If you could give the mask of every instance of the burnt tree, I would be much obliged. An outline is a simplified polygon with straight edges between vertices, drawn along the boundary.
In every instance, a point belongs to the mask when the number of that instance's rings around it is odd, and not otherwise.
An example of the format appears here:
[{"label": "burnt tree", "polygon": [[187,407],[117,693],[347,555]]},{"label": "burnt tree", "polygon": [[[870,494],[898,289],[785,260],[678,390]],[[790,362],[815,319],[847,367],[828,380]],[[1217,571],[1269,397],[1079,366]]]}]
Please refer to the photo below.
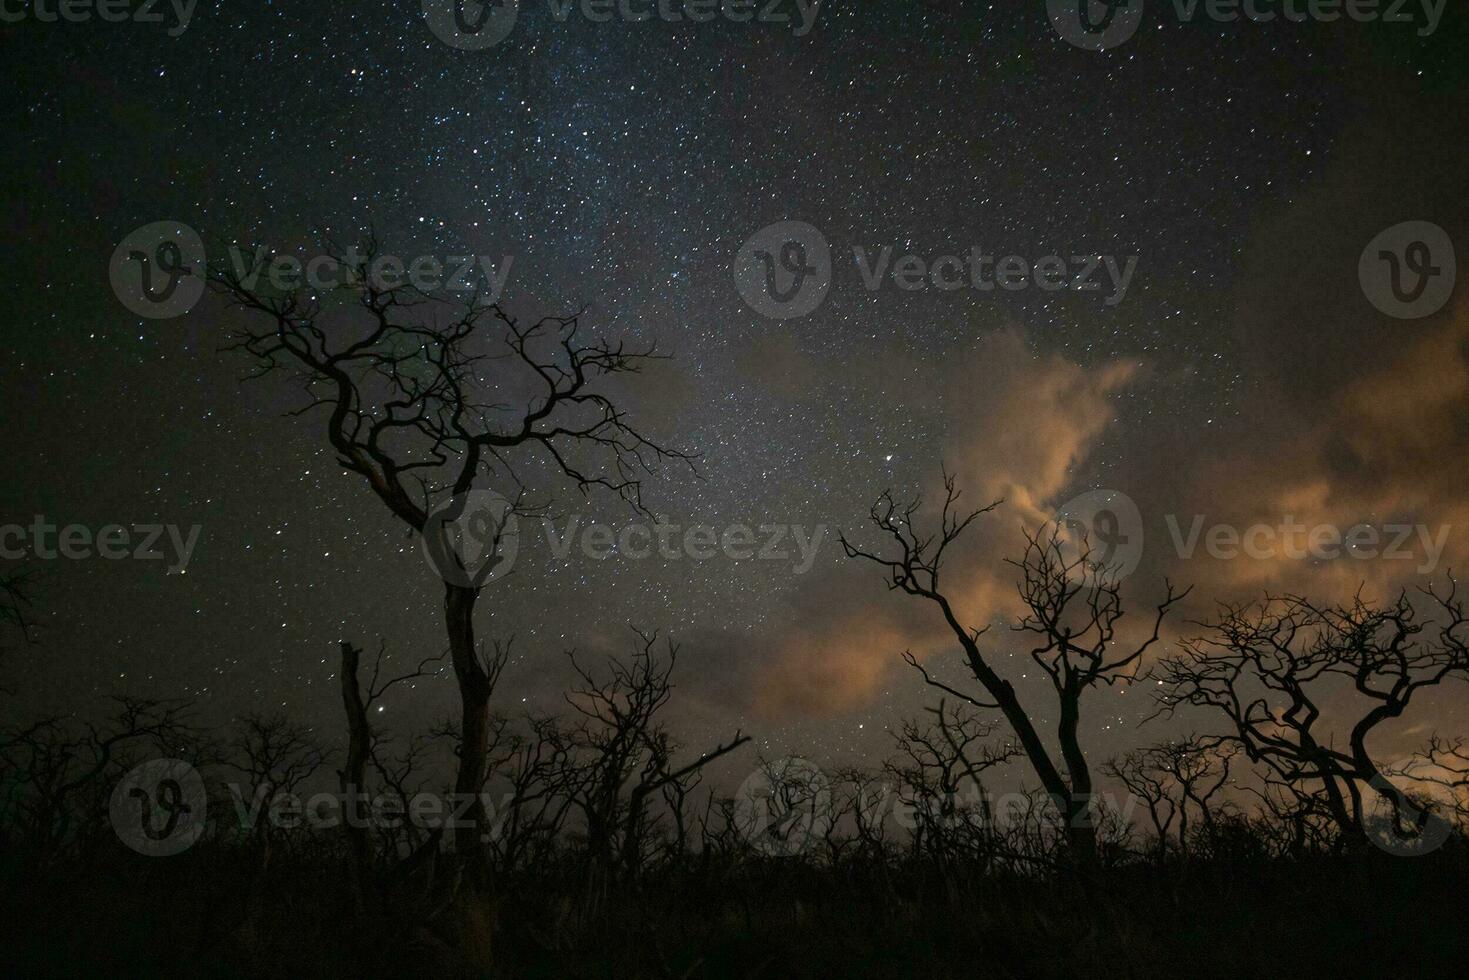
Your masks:
[{"label": "burnt tree", "polygon": [[[256,358],[255,376],[285,370],[301,377],[308,401],[296,414],[320,411],[326,439],[344,470],[360,476],[389,512],[442,557],[444,626],[461,702],[456,793],[476,794],[487,776],[494,677],[476,639],[475,612],[483,587],[501,562],[507,512],[488,515],[488,556],[471,561],[450,533],[450,525],[464,515],[471,491],[500,489],[509,513],[527,513],[523,476],[531,467],[548,480],[564,479],[583,493],[606,490],[642,510],[641,479],[669,460],[694,465],[690,454],[655,443],[635,427],[604,387],[612,376],[636,374],[659,355],[654,347],[582,338],[580,314],[522,323],[496,303],[484,303],[477,292],[462,300],[383,281],[375,239],[359,250],[336,250],[345,275],[331,296],[356,305],[356,324],[325,317],[321,299],[304,291],[272,292],[228,265],[210,270],[210,285],[244,313],[246,324],[230,348]],[[476,802],[455,832],[456,850],[467,859],[479,855],[484,813]]]},{"label": "burnt tree", "polygon": [[[1270,782],[1300,798],[1303,807],[1315,796],[1339,831],[1339,846],[1361,846],[1367,803],[1380,798],[1390,809],[1395,829],[1406,839],[1421,831],[1425,816],[1388,778],[1367,744],[1384,723],[1403,716],[1417,693],[1453,679],[1469,679],[1469,649],[1466,645],[1464,609],[1453,588],[1443,595],[1430,588],[1423,593],[1442,616],[1429,630],[1405,592],[1383,606],[1366,602],[1359,596],[1342,605],[1319,604],[1297,595],[1268,596],[1258,604],[1223,606],[1202,637],[1184,642],[1184,651],[1160,664],[1162,713],[1187,705],[1209,709],[1225,723],[1220,737],[1238,745],[1252,762],[1265,765]],[[1356,692],[1358,711],[1333,705],[1332,717],[1345,717],[1348,724],[1343,744],[1323,720],[1325,699],[1341,688]]]},{"label": "burnt tree", "polygon": [[1158,640],[1161,624],[1169,609],[1188,593],[1176,593],[1171,585],[1156,608],[1150,631],[1137,644],[1119,644],[1116,627],[1124,612],[1119,585],[1091,560],[1084,547],[1078,555],[1068,556],[1057,531],[1028,534],[1024,556],[1015,564],[1021,574],[1019,591],[1026,613],[1012,629],[1029,638],[1031,659],[1043,670],[1052,687],[1057,721],[1054,747],[1048,745],[1011,680],[999,673],[997,659],[980,645],[988,629],[966,626],[940,583],[945,554],[977,517],[994,509],[999,502],[965,513],[957,508],[961,494],[952,476],[944,474],[945,494],[937,530],[928,534],[918,528],[921,497],[901,506],[885,491],[871,509],[870,519],[886,541],[885,550],[868,551],[841,537],[846,556],[871,561],[887,571],[889,587],[935,604],[981,690],[965,694],[931,676],[910,652],[904,655],[929,684],[974,707],[1000,711],[1064,823],[1066,839],[1075,865],[1085,870],[1098,864],[1097,834],[1091,808],[1094,781],[1080,741],[1081,702],[1087,690],[1132,679],[1148,649]]}]

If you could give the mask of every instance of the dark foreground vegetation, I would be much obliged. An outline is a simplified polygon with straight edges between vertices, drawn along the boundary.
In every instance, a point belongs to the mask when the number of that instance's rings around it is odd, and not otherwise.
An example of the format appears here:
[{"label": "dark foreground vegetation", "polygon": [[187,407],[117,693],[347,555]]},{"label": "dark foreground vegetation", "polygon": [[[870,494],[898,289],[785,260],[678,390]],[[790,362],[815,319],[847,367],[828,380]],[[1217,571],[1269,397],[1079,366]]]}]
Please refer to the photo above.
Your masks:
[{"label": "dark foreground vegetation", "polygon": [[[583,671],[567,717],[496,718],[489,743],[490,778],[477,815],[481,845],[465,853],[450,822],[453,725],[404,741],[359,724],[387,683],[376,667],[354,687],[361,651],[343,646],[346,751],[330,749],[315,730],[279,718],[247,717],[223,732],[195,727],[188,705],[121,699],[108,720],[44,719],[1,732],[0,938],[12,976],[1023,977],[1458,976],[1469,947],[1459,921],[1469,856],[1461,809],[1428,793],[1353,790],[1349,824],[1319,774],[1309,780],[1249,767],[1250,744],[1216,735],[1167,742],[1111,759],[1101,768],[1126,791],[1091,799],[1085,831],[1094,845],[1078,850],[1065,805],[1040,790],[993,795],[984,784],[1024,754],[976,712],[940,704],[893,730],[894,753],[880,768],[822,771],[800,759],[753,759],[751,777],[732,795],[705,776],[706,764],[744,746],[742,735],[698,755],[684,752],[660,721],[677,652],[640,635],[629,658]],[[1433,742],[1424,758],[1440,791],[1462,786],[1465,754],[1459,743]],[[164,757],[183,766],[139,782]]]},{"label": "dark foreground vegetation", "polygon": [[1108,869],[1083,891],[1050,877],[1019,877],[963,866],[942,870],[923,856],[852,856],[832,866],[794,858],[691,858],[593,895],[569,854],[554,868],[506,878],[491,896],[426,919],[423,905],[401,893],[372,911],[356,911],[346,864],[323,851],[299,853],[262,882],[249,851],[221,844],[203,844],[182,857],[155,860],[106,846],[84,864],[72,860],[40,869],[11,853],[4,873],[3,943],[11,976],[209,976],[842,977],[1064,977],[1459,976],[1469,949],[1462,922],[1465,849],[1455,844],[1416,862],[1377,853],[1287,858],[1199,855],[1161,867],[1136,865]]}]

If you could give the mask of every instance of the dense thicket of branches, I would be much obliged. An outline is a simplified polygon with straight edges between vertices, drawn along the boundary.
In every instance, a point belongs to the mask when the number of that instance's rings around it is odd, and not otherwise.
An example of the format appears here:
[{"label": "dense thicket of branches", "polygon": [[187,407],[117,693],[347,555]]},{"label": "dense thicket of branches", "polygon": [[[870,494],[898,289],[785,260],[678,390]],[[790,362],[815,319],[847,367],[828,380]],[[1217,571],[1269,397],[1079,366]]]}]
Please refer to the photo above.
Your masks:
[{"label": "dense thicket of branches", "polygon": [[[355,786],[371,801],[361,833],[312,825],[300,801],[353,767],[348,723],[331,732],[282,718],[252,715],[217,733],[197,728],[183,706],[123,701],[105,722],[46,719],[0,735],[0,863],[28,901],[6,906],[9,925],[60,932],[57,920],[109,899],[101,930],[111,947],[86,946],[83,957],[125,950],[131,966],[228,965],[248,974],[309,966],[328,975],[523,974],[539,962],[603,964],[615,956],[627,975],[685,975],[704,955],[736,956],[747,973],[762,962],[746,945],[804,959],[794,976],[867,970],[855,960],[947,923],[906,956],[941,972],[976,955],[1036,975],[1067,975],[1087,965],[1080,947],[1049,948],[1057,915],[1071,934],[1093,933],[1092,948],[1166,967],[1178,930],[1198,930],[1199,919],[1173,920],[1182,903],[1193,916],[1219,902],[1235,910],[1208,929],[1263,928],[1302,907],[1359,896],[1416,908],[1438,869],[1469,868],[1469,846],[1461,832],[1443,843],[1428,866],[1368,849],[1352,867],[1322,864],[1343,849],[1344,830],[1327,820],[1300,833],[1301,804],[1279,811],[1252,805],[1245,789],[1264,792],[1276,777],[1223,740],[1198,736],[1135,750],[1100,767],[1133,792],[1096,802],[1097,863],[1084,894],[1069,885],[1070,837],[1064,814],[1045,791],[994,794],[984,782],[1022,754],[972,707],[939,701],[924,716],[894,725],[892,756],[879,766],[817,774],[788,760],[748,759],[740,766],[764,773],[782,846],[751,830],[748,802],[700,781],[706,763],[740,746],[742,735],[699,754],[684,753],[657,716],[669,700],[672,648],[659,657],[650,637],[639,637],[631,655],[581,672],[564,715],[494,719],[486,859],[495,870],[496,896],[474,898],[473,915],[446,915],[459,862],[442,860],[455,838],[406,818],[424,791],[449,790],[453,732],[441,730],[399,739],[373,728]],[[178,857],[143,857],[123,848],[108,821],[108,794],[137,762],[164,755],[197,765],[209,788],[211,818],[203,838]],[[1439,740],[1428,746],[1438,779],[1464,778],[1462,746]],[[1225,931],[1231,968],[1244,970],[1252,935]],[[1410,892],[1397,892],[1404,866],[1417,867]],[[1313,912],[1298,937],[1334,920]],[[1267,947],[1277,962],[1293,950]],[[146,903],[120,912],[133,895]]]},{"label": "dense thicket of branches", "polygon": [[[1372,605],[1359,597],[1345,605],[1318,604],[1298,595],[1270,596],[1257,605],[1225,605],[1216,619],[1204,625],[1205,635],[1184,642],[1184,653],[1164,659],[1158,670],[1163,708],[1167,714],[1185,706],[1205,709],[1224,724],[1215,742],[1234,747],[1259,766],[1266,784],[1261,796],[1275,812],[1292,814],[1304,826],[1319,816],[1328,819],[1341,846],[1362,842],[1373,803],[1381,801],[1391,810],[1388,831],[1406,839],[1425,831],[1426,813],[1400,785],[1416,768],[1393,773],[1375,759],[1367,740],[1387,722],[1402,717],[1420,692],[1447,682],[1469,681],[1469,651],[1463,607],[1453,587],[1444,595],[1430,587],[1423,593],[1439,620],[1426,624],[1405,592],[1387,605]],[[1435,739],[1425,754],[1429,775],[1443,771],[1431,763],[1449,761],[1442,742]],[[1343,717],[1339,696],[1331,713],[1326,709],[1326,696],[1352,694],[1358,709]],[[1442,775],[1436,783],[1452,786]]]},{"label": "dense thicket of branches", "polygon": [[[440,656],[394,670],[383,650],[367,665],[354,644],[342,647],[343,718],[329,726],[252,713],[222,731],[197,726],[187,705],[122,699],[97,722],[58,716],[0,730],[0,859],[27,889],[86,888],[89,895],[134,879],[198,892],[185,943],[202,962],[265,963],[284,955],[269,939],[309,920],[336,935],[331,973],[352,962],[371,973],[397,963],[417,971],[510,968],[490,952],[492,936],[561,956],[605,955],[609,946],[643,937],[624,951],[652,975],[691,965],[658,938],[735,928],[765,935],[773,908],[817,908],[876,917],[847,947],[883,933],[896,909],[917,908],[972,924],[976,904],[1071,910],[1074,921],[1118,914],[1162,882],[1175,891],[1156,914],[1177,908],[1177,889],[1214,881],[1269,883],[1276,867],[1290,865],[1297,889],[1335,855],[1354,850],[1365,868],[1403,859],[1355,846],[1367,830],[1360,819],[1341,821],[1332,795],[1368,794],[1390,775],[1395,799],[1461,828],[1435,846],[1434,866],[1459,866],[1468,856],[1462,830],[1469,812],[1455,805],[1469,766],[1462,743],[1435,737],[1412,763],[1368,776],[1350,751],[1306,757],[1333,768],[1300,771],[1301,733],[1269,699],[1236,698],[1247,670],[1211,690],[1274,740],[1254,746],[1254,728],[1166,740],[1101,763],[1121,791],[1090,800],[1095,859],[1082,890],[1074,888],[1074,827],[1063,803],[1044,789],[996,794],[988,783],[1026,753],[984,705],[943,694],[920,718],[894,721],[891,757],[876,766],[819,771],[799,760],[746,759],[733,769],[762,776],[754,798],[707,777],[708,766],[746,744],[741,733],[699,752],[687,752],[663,720],[679,648],[637,632],[629,654],[594,666],[572,653],[574,683],[561,714],[492,717],[478,854],[492,869],[497,891],[456,909],[460,838],[412,818],[425,794],[449,798],[458,734],[451,722],[419,733],[389,733],[373,722],[368,710],[393,686],[435,673]],[[1322,679],[1355,662],[1351,680],[1407,711],[1405,692],[1426,679],[1457,676],[1457,605],[1445,595],[1449,619],[1418,652],[1398,634],[1417,636],[1404,605],[1307,612],[1301,603],[1285,607],[1316,625],[1309,641],[1272,643],[1272,658],[1300,650],[1314,670],[1292,672],[1291,704],[1310,704]],[[141,857],[121,847],[107,807],[114,786],[136,764],[159,757],[185,760],[205,777],[209,816],[203,837],[179,858]],[[1200,666],[1203,639],[1166,665],[1165,708],[1182,711]],[[326,789],[362,803],[360,824],[313,822],[309,801]],[[1277,612],[1235,610],[1225,622],[1280,623]],[[492,670],[510,655],[504,644],[490,655]],[[1122,928],[1099,918],[1091,928]]]}]

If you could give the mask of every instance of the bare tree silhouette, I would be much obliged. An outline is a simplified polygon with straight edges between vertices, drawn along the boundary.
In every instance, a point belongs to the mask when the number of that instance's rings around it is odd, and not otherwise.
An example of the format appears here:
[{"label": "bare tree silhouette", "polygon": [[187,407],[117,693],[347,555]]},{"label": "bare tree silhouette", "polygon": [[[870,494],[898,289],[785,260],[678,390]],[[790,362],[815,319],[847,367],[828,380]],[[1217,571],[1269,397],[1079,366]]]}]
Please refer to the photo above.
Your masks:
[{"label": "bare tree silhouette", "polygon": [[[278,296],[258,287],[228,265],[209,270],[210,285],[262,326],[245,327],[232,347],[256,358],[256,376],[287,369],[302,377],[308,402],[296,415],[322,409],[327,440],[345,470],[360,475],[390,512],[416,534],[430,533],[432,545],[461,558],[453,542],[438,539],[429,523],[438,500],[462,501],[469,491],[499,486],[512,507],[535,511],[525,500],[521,472],[533,464],[570,481],[580,492],[607,491],[642,509],[641,479],[667,460],[693,464],[691,454],[655,443],[635,427],[600,384],[612,376],[634,374],[659,355],[654,348],[580,337],[580,313],[523,324],[496,303],[482,303],[477,292],[462,302],[379,281],[373,270],[379,243],[370,236],[364,247],[351,253],[332,247],[344,270],[344,291],[357,302],[366,325],[355,333],[324,323],[321,302],[299,291]],[[448,645],[461,699],[456,793],[476,794],[486,779],[494,678],[476,640],[474,614],[486,577],[501,559],[497,527],[491,557],[470,577],[446,575],[443,605]],[[481,853],[483,810],[477,802],[456,831],[456,849],[466,861]]]},{"label": "bare tree silhouette", "polygon": [[283,831],[295,826],[304,816],[283,805],[293,798],[297,791],[326,760],[327,754],[310,726],[292,722],[282,716],[251,714],[240,719],[231,743],[233,766],[244,775],[246,782],[242,794],[254,811],[254,823],[246,829],[255,851],[260,877],[268,873],[274,852]]},{"label": "bare tree silhouette", "polygon": [[871,509],[870,520],[889,541],[884,553],[865,550],[840,537],[847,557],[869,560],[888,572],[889,588],[928,600],[939,609],[982,693],[966,694],[932,677],[909,651],[904,658],[923,674],[925,682],[977,708],[1001,710],[1043,787],[1062,817],[1074,862],[1085,870],[1098,864],[1097,836],[1091,813],[1092,775],[1079,741],[1080,702],[1088,689],[1132,678],[1147,650],[1158,640],[1160,626],[1170,607],[1188,594],[1175,592],[1171,584],[1157,607],[1151,633],[1137,645],[1118,650],[1115,626],[1124,614],[1119,585],[1089,561],[1085,549],[1075,558],[1066,557],[1055,529],[1029,534],[1023,558],[1014,563],[1021,573],[1020,594],[1028,612],[1013,629],[1035,638],[1031,658],[1048,676],[1056,697],[1058,754],[1047,746],[1010,680],[1001,675],[979,644],[988,629],[965,626],[939,583],[945,554],[976,518],[995,509],[999,501],[966,513],[957,509],[961,492],[952,476],[944,472],[945,495],[937,531],[926,533],[918,527],[922,497],[900,507],[889,492],[884,492]]},{"label": "bare tree silhouette", "polygon": [[107,801],[119,776],[139,760],[135,754],[147,747],[156,755],[176,755],[193,736],[188,703],[119,696],[109,699],[114,709],[108,718],[99,722],[50,715],[23,727],[0,732],[0,783],[5,795],[0,801],[1,822],[40,863],[49,862],[75,835],[93,833],[107,818]]},{"label": "bare tree silhouette", "polygon": [[1434,787],[1441,791],[1438,795],[1446,797],[1461,821],[1469,817],[1469,798],[1465,795],[1469,787],[1469,745],[1463,737],[1446,738],[1435,733],[1416,757],[1401,765],[1387,770],[1387,775],[1396,776],[1425,788]]},{"label": "bare tree silhouette", "polygon": [[[33,629],[34,625],[30,617],[31,599],[28,575],[24,572],[12,572],[0,576],[0,663],[8,651],[6,633],[18,635],[22,643],[34,643]],[[10,693],[8,689],[0,684],[0,692]]]},{"label": "bare tree silhouette", "polygon": [[[371,673],[365,684],[359,676],[362,650],[343,640],[340,645],[341,665],[339,676],[348,730],[348,744],[343,767],[338,773],[343,805],[352,818],[342,821],[352,860],[355,893],[360,907],[365,897],[369,851],[368,831],[364,813],[367,806],[366,775],[369,762],[374,759],[377,737],[370,719],[371,708],[394,686],[422,677],[437,675],[439,669],[429,670],[430,665],[440,663],[447,653],[424,659],[411,671],[384,680],[381,676],[387,647],[380,645]],[[414,758],[411,754],[408,760],[410,772]]]},{"label": "bare tree silhouette", "polygon": [[1155,858],[1160,861],[1167,857],[1171,837],[1176,840],[1178,853],[1186,856],[1189,849],[1191,810],[1206,828],[1214,822],[1217,808],[1213,801],[1230,779],[1232,763],[1239,747],[1223,740],[1196,735],[1184,738],[1130,751],[1104,764],[1103,771],[1120,781],[1124,787],[1146,806],[1155,838]]},{"label": "bare tree silhouette", "polygon": [[[1265,765],[1271,786],[1299,797],[1304,814],[1315,796],[1340,832],[1341,846],[1360,846],[1364,828],[1364,796],[1380,796],[1388,802],[1399,830],[1410,837],[1419,813],[1374,759],[1366,742],[1383,723],[1403,715],[1418,692],[1451,679],[1469,679],[1469,649],[1459,632],[1467,621],[1454,587],[1442,595],[1430,587],[1423,592],[1445,616],[1430,639],[1422,637],[1425,627],[1405,592],[1387,605],[1370,605],[1359,596],[1345,605],[1319,605],[1297,595],[1267,596],[1257,605],[1224,605],[1215,620],[1201,624],[1207,634],[1184,643],[1184,653],[1163,660],[1159,670],[1161,714],[1185,705],[1209,708],[1226,722],[1228,730],[1220,736],[1237,744],[1253,762]],[[1365,709],[1351,721],[1343,747],[1319,727],[1324,713],[1319,702],[1335,681],[1347,683],[1365,702]]]},{"label": "bare tree silhouette", "polygon": [[887,763],[886,770],[896,779],[900,800],[913,810],[915,824],[910,845],[915,854],[927,854],[945,875],[962,855],[980,854],[982,863],[994,854],[996,841],[991,810],[981,778],[986,771],[1020,757],[1021,749],[1013,743],[988,744],[1001,724],[981,720],[971,711],[950,707],[941,699],[937,706],[927,709],[934,721],[905,720],[893,736],[900,757]]},{"label": "bare tree silhouette", "polygon": [[655,818],[650,806],[664,789],[674,784],[689,785],[703,767],[750,741],[740,732],[682,765],[673,760],[680,748],[658,716],[669,702],[679,647],[670,640],[661,659],[654,652],[658,634],[634,630],[636,642],[629,658],[608,657],[602,676],[577,661],[574,651],[567,654],[579,683],[565,698],[580,719],[561,734],[569,766],[562,786],[586,825],[589,871],[594,899],[615,868],[629,875],[641,867]]}]

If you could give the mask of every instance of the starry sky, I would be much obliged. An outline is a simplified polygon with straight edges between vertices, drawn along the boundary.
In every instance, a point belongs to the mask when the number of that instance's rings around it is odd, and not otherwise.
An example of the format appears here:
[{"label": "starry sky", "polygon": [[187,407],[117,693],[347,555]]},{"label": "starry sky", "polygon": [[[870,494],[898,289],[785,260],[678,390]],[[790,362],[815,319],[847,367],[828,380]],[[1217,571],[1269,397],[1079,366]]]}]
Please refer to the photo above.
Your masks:
[{"label": "starry sky", "polygon": [[[1357,254],[1380,229],[1424,218],[1469,243],[1466,27],[1458,9],[1427,39],[1390,24],[1187,24],[1153,10],[1135,39],[1108,52],[1079,51],[1056,36],[1040,3],[828,2],[808,37],[771,24],[556,21],[542,4],[524,3],[512,34],[488,51],[455,50],[429,32],[417,2],[344,9],[327,4],[201,2],[179,37],[151,25],[17,23],[0,26],[6,139],[0,145],[8,314],[3,332],[2,520],[202,525],[187,573],[170,576],[159,562],[33,561],[42,641],[17,664],[17,707],[73,707],[113,691],[196,698],[211,719],[277,709],[336,729],[335,645],[343,637],[411,662],[440,649],[439,586],[414,542],[327,449],[319,420],[286,417],[301,393],[281,378],[241,383],[249,362],[221,350],[241,317],[213,296],[179,319],[143,320],[113,296],[106,265],[119,240],[149,221],[180,220],[216,242],[263,242],[304,255],[371,225],[391,252],[514,256],[505,303],[527,318],[585,308],[589,331],[648,340],[674,356],[625,395],[640,424],[667,442],[701,453],[698,479],[672,468],[644,489],[649,506],[679,524],[784,523],[829,529],[809,572],[767,562],[555,559],[534,527],[512,574],[484,594],[480,632],[519,638],[496,701],[503,710],[554,708],[567,681],[563,649],[621,650],[633,623],[682,640],[678,721],[691,742],[743,727],[766,753],[793,752],[825,763],[872,760],[886,750],[885,730],[928,697],[899,655],[909,647],[941,673],[958,666],[929,610],[887,595],[879,574],[842,558],[835,532],[859,532],[878,492],[933,492],[942,462],[958,473],[975,503],[1007,499],[958,558],[952,580],[973,623],[1007,620],[1020,528],[1085,489],[1120,488],[1139,502],[1150,536],[1164,541],[1162,514],[1203,512],[1242,521],[1305,506],[1349,524],[1368,515],[1467,523],[1469,302],[1411,323],[1379,315],[1357,289]],[[1081,293],[865,290],[852,264],[857,245],[871,251],[1138,256],[1137,274],[1123,303]],[[773,321],[742,303],[730,270],[741,244],[764,225],[808,221],[831,241],[836,271],[828,299],[808,317]],[[1168,577],[1198,585],[1199,602],[1284,583],[1326,594],[1354,584],[1402,585],[1401,567],[1282,568],[1188,561],[1152,547],[1128,587],[1145,603]],[[393,692],[380,721],[402,732],[427,727],[457,702],[448,676]],[[1087,718],[1102,753],[1136,741],[1145,692],[1105,691]],[[566,496],[561,511],[618,525],[631,518],[615,501]],[[1461,716],[1448,701],[1432,708],[1449,725]]]}]

